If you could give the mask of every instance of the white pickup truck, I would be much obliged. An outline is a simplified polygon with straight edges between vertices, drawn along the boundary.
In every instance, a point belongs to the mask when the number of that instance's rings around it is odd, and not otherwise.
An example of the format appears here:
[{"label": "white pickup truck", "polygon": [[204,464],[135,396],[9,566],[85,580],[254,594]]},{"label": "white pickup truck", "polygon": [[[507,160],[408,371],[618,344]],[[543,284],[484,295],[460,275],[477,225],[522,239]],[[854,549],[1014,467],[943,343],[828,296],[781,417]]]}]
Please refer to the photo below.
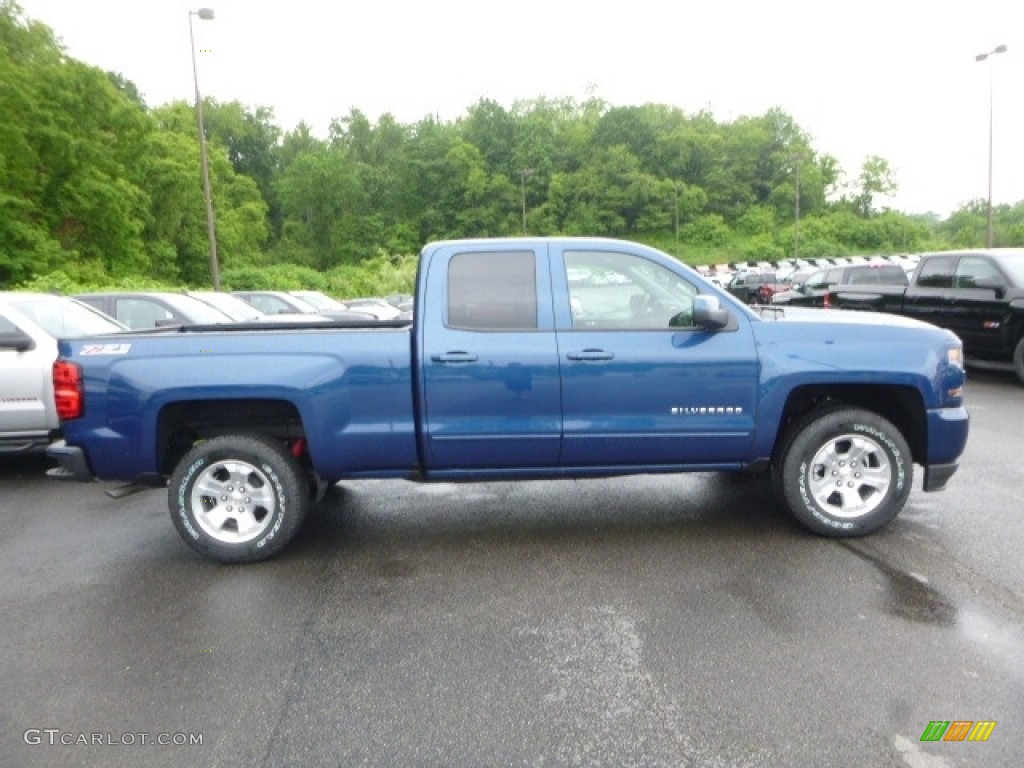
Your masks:
[{"label": "white pickup truck", "polygon": [[123,332],[125,327],[105,315],[73,299],[47,294],[20,292],[0,292],[0,455],[44,450],[60,427],[53,396],[52,366],[57,354],[57,339]]}]

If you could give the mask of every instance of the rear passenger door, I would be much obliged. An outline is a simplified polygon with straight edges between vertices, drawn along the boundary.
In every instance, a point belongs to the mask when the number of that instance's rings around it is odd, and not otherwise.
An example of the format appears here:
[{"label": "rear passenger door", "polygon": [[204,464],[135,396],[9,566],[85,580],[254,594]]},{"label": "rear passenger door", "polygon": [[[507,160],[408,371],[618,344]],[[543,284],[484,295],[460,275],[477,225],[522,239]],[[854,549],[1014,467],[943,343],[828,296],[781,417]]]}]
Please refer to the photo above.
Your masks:
[{"label": "rear passenger door", "polygon": [[952,292],[955,268],[957,258],[956,254],[943,254],[932,256],[925,256],[917,270],[914,284],[907,290],[903,311],[905,315],[949,329],[949,317],[952,301]]},{"label": "rear passenger door", "polygon": [[445,246],[431,254],[426,269],[426,308],[418,319],[419,360],[423,378],[421,411],[424,419],[424,445],[429,469],[453,472],[508,468],[547,468],[557,465],[561,441],[561,399],[558,361],[546,246],[518,246],[508,242]]}]

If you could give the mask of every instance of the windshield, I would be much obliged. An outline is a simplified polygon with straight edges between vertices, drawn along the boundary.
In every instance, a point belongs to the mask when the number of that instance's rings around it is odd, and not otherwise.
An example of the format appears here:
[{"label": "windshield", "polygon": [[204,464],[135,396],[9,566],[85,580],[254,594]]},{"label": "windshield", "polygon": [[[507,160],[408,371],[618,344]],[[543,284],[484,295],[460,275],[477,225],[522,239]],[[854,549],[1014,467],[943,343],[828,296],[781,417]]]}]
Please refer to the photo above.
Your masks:
[{"label": "windshield", "polygon": [[74,300],[63,297],[49,296],[28,296],[9,300],[8,304],[37,325],[47,333],[56,338],[73,338],[122,332],[126,328],[100,312]]},{"label": "windshield", "polygon": [[320,292],[305,291],[293,292],[292,295],[297,297],[319,310],[340,310],[345,309],[345,305]]},{"label": "windshield", "polygon": [[266,313],[232,295],[209,291],[211,292],[198,292],[189,295],[215,307],[235,321],[248,321],[259,320],[267,317]]},{"label": "windshield", "polygon": [[175,294],[164,294],[163,297],[167,304],[175,308],[183,315],[188,316],[188,322],[195,324],[216,324],[233,320],[229,315],[191,296]]},{"label": "windshield", "polygon": [[995,259],[999,265],[1008,276],[1015,287],[1020,288],[1024,288],[1024,249],[1014,249],[1019,251],[1019,253],[1000,255]]}]

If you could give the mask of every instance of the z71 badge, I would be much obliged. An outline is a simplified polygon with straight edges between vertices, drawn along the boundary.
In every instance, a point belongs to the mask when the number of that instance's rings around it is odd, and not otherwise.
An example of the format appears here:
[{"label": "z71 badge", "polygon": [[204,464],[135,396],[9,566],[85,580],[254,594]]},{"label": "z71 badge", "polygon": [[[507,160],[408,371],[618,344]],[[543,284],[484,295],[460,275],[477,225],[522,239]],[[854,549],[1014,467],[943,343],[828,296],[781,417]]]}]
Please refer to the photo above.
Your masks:
[{"label": "z71 badge", "polygon": [[126,355],[132,346],[129,342],[120,344],[91,344],[83,346],[80,352],[81,355]]}]

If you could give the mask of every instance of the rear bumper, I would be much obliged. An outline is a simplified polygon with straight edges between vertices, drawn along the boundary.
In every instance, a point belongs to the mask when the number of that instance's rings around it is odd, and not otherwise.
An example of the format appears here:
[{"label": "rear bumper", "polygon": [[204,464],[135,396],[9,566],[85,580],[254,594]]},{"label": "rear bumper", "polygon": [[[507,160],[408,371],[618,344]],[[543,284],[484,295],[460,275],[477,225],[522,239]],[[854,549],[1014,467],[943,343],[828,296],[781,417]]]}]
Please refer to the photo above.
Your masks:
[{"label": "rear bumper", "polygon": [[927,492],[939,491],[944,489],[947,482],[958,469],[958,463],[954,462],[949,464],[943,464],[929,465],[924,467],[924,477],[923,490]]},{"label": "rear bumper", "polygon": [[56,433],[51,430],[41,431],[9,433],[0,434],[0,455],[39,453],[43,452],[52,441]]},{"label": "rear bumper", "polygon": [[64,440],[58,440],[51,444],[46,451],[47,456],[57,461],[59,466],[47,471],[48,476],[57,479],[84,482],[91,482],[94,478],[83,450],[76,446],[68,446]]}]

